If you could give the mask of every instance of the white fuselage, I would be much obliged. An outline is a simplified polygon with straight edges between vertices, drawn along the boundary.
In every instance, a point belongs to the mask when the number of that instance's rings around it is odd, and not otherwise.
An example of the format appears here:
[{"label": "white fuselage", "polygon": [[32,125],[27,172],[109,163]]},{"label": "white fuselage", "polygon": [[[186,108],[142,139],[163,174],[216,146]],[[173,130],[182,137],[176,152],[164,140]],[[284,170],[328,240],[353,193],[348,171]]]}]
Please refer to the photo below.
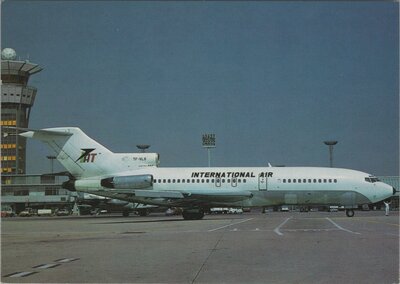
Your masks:
[{"label": "white fuselage", "polygon": [[303,205],[342,205],[348,208],[353,208],[359,205],[378,202],[390,197],[394,194],[394,189],[366,173],[354,170],[331,168],[303,167],[275,167],[253,168],[249,167],[225,168],[159,168],[159,155],[155,153],[114,153],[85,134],[81,129],[74,127],[61,127],[38,130],[30,130],[20,134],[25,137],[34,138],[44,142],[57,154],[57,159],[68,171],[73,178],[62,185],[68,189],[75,190],[126,201],[147,204],[170,206],[179,206],[189,208],[201,208],[217,206],[262,206],[290,204]]},{"label": "white fuselage", "polygon": [[[342,205],[350,208],[360,204],[374,203],[391,196],[393,188],[383,183],[365,181],[370,176],[365,173],[353,170],[332,168],[302,167],[230,168],[168,168],[148,167],[148,168],[117,173],[121,176],[149,174],[153,176],[153,186],[144,190],[159,192],[165,191],[170,192],[178,191],[190,194],[223,194],[228,193],[230,194],[248,192],[252,195],[239,201],[221,202],[217,201],[210,201],[210,206],[220,205],[235,206],[264,206],[288,204],[307,205]],[[113,196],[113,189],[102,188],[99,184],[99,180],[105,176],[82,180],[76,185],[77,189],[106,196]],[[165,205],[163,199],[151,202],[160,205]],[[134,201],[141,202],[139,197],[135,197]],[[167,205],[171,205],[170,199]]]}]

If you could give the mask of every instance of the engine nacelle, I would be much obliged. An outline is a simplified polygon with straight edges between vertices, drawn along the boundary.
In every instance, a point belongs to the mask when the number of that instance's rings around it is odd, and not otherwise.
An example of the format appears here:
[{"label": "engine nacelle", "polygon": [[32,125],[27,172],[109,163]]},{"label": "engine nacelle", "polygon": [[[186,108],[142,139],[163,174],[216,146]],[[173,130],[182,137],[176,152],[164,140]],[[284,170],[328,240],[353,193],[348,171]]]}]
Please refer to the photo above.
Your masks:
[{"label": "engine nacelle", "polygon": [[106,203],[106,204],[110,205],[121,206],[125,206],[129,204],[129,203],[130,202],[121,200],[115,199],[109,199],[111,200],[107,200]]},{"label": "engine nacelle", "polygon": [[153,185],[153,176],[151,175],[134,175],[130,176],[119,176],[107,178],[101,180],[101,186],[108,188],[121,189],[142,189],[150,187]]}]

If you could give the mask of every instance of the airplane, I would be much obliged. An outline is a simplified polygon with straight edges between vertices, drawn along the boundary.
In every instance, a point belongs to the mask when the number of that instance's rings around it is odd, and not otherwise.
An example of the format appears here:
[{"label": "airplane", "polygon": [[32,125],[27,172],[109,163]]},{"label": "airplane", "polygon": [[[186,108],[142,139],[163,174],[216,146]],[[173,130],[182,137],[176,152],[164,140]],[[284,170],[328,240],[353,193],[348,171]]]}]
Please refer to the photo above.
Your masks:
[{"label": "airplane", "polygon": [[336,168],[310,167],[220,167],[167,168],[159,167],[159,153],[114,153],[88,136],[78,127],[60,127],[37,130],[18,128],[23,131],[19,135],[40,140],[45,143],[55,152],[57,159],[67,170],[71,176],[69,180],[63,183],[63,187],[69,190],[94,194],[105,197],[130,202],[169,207],[179,207],[183,209],[182,217],[186,220],[194,220],[203,219],[205,211],[212,207],[259,207],[287,205],[312,206],[310,205],[344,206],[348,217],[354,216],[354,211],[359,205],[376,203],[392,197],[396,193],[396,189],[378,180],[375,176],[356,170]]}]

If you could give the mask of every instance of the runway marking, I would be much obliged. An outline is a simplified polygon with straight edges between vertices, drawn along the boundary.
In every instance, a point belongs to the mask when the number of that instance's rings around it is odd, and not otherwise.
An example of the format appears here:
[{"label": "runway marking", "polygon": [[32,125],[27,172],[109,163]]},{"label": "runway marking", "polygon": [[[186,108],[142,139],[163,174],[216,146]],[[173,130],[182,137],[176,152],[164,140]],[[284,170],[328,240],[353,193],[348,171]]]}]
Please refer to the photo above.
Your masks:
[{"label": "runway marking", "polygon": [[332,220],[330,218],[326,217],[327,220],[331,222],[334,226],[343,231],[344,231],[354,234],[360,234],[362,233],[354,232],[352,231],[344,228],[339,225]]},{"label": "runway marking", "polygon": [[[57,262],[58,263],[46,264],[42,264],[34,266],[31,268],[38,269],[46,269],[53,268],[59,266],[63,263],[66,263],[78,260],[81,258],[61,258],[63,259],[58,259],[53,262]],[[26,277],[33,274],[38,273],[38,271],[25,271],[23,272],[16,272],[3,276],[4,277],[11,277],[15,278],[20,277]]]},{"label": "runway marking", "polygon": [[284,234],[280,232],[280,228],[288,222],[292,217],[290,217],[288,218],[277,227],[274,229],[274,232],[279,235],[281,236]]},{"label": "runway marking", "polygon": [[307,232],[311,231],[315,232],[326,231],[335,231],[339,229],[335,229],[331,228],[333,229],[285,229],[285,231],[293,232],[302,231]]},{"label": "runway marking", "polygon": [[74,261],[79,260],[79,258],[62,258],[64,259],[60,259],[53,261],[55,262],[62,263],[66,263]]},{"label": "runway marking", "polygon": [[254,229],[243,230],[236,228],[233,229],[228,231],[231,232],[270,232],[273,230],[269,229],[267,229],[263,230],[265,229],[262,230],[258,228]]},{"label": "runway marking", "polygon": [[[38,269],[44,269],[53,268],[61,265],[61,264],[70,262],[80,259],[78,258],[61,258],[53,261],[59,263],[48,263],[36,265],[31,268]],[[15,278],[20,277],[25,277],[39,272],[37,271],[23,271],[21,272],[16,272],[2,276],[5,277],[11,277]]]},{"label": "runway marking", "polygon": [[38,272],[34,272],[33,271],[29,272],[17,272],[3,276],[6,277],[10,277],[14,278],[21,277],[25,277],[36,273]]},{"label": "runway marking", "polygon": [[210,232],[211,232],[219,230],[227,227],[235,225],[249,221],[255,219],[253,218],[248,218],[250,219],[246,219],[235,223],[230,224],[220,227],[213,229],[207,231]]},{"label": "runway marking", "polygon": [[58,266],[62,264],[59,263],[57,264],[43,264],[32,267],[32,268],[43,269],[53,268]]}]

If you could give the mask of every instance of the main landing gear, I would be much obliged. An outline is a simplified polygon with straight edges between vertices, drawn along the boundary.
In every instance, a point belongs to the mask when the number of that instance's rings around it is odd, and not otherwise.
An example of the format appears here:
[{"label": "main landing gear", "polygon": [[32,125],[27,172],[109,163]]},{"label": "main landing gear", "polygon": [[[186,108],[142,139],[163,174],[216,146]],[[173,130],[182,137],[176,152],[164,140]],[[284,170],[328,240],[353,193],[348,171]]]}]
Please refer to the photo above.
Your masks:
[{"label": "main landing gear", "polygon": [[183,218],[186,220],[199,220],[203,218],[204,216],[204,211],[201,209],[192,210],[194,209],[190,210],[184,210],[182,213]]},{"label": "main landing gear", "polygon": [[353,209],[346,209],[346,216],[349,217],[353,217],[354,215],[355,214]]}]

